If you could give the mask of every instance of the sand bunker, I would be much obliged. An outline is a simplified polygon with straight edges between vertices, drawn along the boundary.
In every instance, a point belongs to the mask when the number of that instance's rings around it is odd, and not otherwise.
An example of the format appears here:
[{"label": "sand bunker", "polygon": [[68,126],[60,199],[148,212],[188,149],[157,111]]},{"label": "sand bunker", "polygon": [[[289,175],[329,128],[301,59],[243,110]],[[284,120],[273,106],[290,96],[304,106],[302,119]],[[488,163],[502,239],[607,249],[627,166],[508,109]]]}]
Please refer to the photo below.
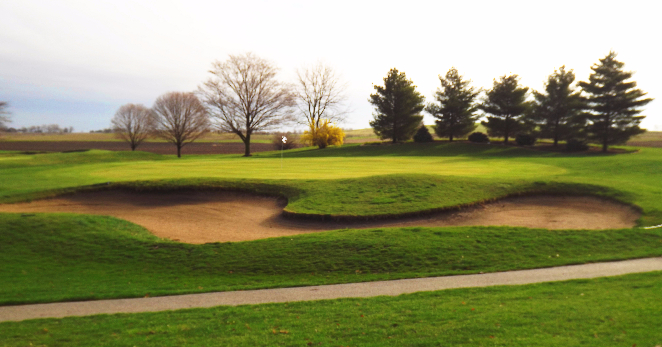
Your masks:
[{"label": "sand bunker", "polygon": [[115,216],[143,226],[159,237],[190,243],[227,242],[243,241],[346,228],[404,227],[409,226],[465,226],[470,225],[517,226],[553,229],[600,229],[633,227],[640,214],[628,206],[590,197],[564,197],[544,196],[513,198],[470,208],[457,212],[448,212],[430,216],[395,220],[348,223],[292,220],[283,218],[281,214],[284,204],[283,199],[270,198],[230,192],[191,192],[139,193],[119,191],[100,191],[25,203],[0,205],[0,212],[67,212]]}]

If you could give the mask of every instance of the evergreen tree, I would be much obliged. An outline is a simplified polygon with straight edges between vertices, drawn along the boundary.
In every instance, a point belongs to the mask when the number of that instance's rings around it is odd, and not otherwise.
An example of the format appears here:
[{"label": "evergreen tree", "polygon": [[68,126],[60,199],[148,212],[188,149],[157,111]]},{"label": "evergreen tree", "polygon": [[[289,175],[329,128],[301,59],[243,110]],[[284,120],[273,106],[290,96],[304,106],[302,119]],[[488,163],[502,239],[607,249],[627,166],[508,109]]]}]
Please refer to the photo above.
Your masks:
[{"label": "evergreen tree", "polygon": [[426,126],[422,124],[413,137],[415,143],[416,142],[432,142],[433,140],[432,136]]},{"label": "evergreen tree", "polygon": [[533,108],[532,117],[534,121],[540,125],[541,137],[554,139],[554,146],[557,146],[560,139],[567,139],[581,137],[580,133],[584,130],[586,122],[582,112],[584,107],[583,99],[581,95],[581,91],[577,91],[571,86],[575,79],[573,70],[566,71],[564,65],[548,77],[545,87],[545,93],[533,91],[535,102]]},{"label": "evergreen tree", "polygon": [[450,142],[456,137],[463,136],[473,131],[476,127],[475,123],[477,118],[474,114],[477,109],[474,100],[480,92],[473,87],[468,87],[471,81],[462,79],[455,67],[449,70],[444,78],[439,76],[441,87],[436,90],[435,98],[439,104],[431,103],[426,107],[426,111],[436,118],[435,132],[440,137],[449,137]]},{"label": "evergreen tree", "polygon": [[645,105],[654,99],[648,98],[641,98],[647,94],[636,88],[636,82],[632,81],[626,82],[634,74],[623,70],[624,63],[616,60],[616,53],[611,50],[608,55],[592,66],[593,73],[589,77],[589,82],[579,82],[579,84],[588,95],[587,100],[588,119],[590,123],[588,129],[591,140],[602,143],[603,152],[607,152],[609,145],[625,143],[632,136],[645,132],[644,129],[639,128],[639,124],[645,116],[637,116],[641,111],[640,107]]},{"label": "evergreen tree", "polygon": [[530,107],[529,103],[526,100],[527,87],[518,87],[518,75],[512,75],[508,76],[502,76],[498,82],[495,78],[492,89],[486,92],[486,97],[478,107],[487,114],[491,114],[493,116],[487,116],[487,121],[480,122],[488,129],[489,136],[504,137],[504,143],[508,143],[509,137],[518,132],[527,130],[531,125],[526,122],[523,117]]},{"label": "evergreen tree", "polygon": [[420,93],[416,91],[416,87],[411,80],[407,79],[405,74],[393,68],[384,79],[384,86],[373,85],[376,93],[370,95],[369,101],[376,109],[376,113],[374,113],[374,120],[370,122],[370,126],[373,127],[375,133],[382,139],[391,139],[393,143],[410,139],[417,129],[423,118],[420,113],[424,108],[424,97]]}]

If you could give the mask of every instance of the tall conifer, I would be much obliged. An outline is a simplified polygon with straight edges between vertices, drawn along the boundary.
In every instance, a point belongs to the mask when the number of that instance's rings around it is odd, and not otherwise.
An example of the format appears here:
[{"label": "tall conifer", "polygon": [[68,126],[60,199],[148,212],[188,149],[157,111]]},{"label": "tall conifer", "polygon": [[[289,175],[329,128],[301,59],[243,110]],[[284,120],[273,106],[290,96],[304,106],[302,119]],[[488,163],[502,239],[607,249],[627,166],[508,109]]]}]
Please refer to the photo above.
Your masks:
[{"label": "tall conifer", "polygon": [[439,104],[431,103],[426,107],[426,111],[436,118],[435,132],[440,137],[448,137],[451,142],[456,137],[463,136],[473,131],[476,127],[475,123],[477,119],[475,113],[477,106],[474,101],[480,92],[473,87],[469,86],[471,81],[462,79],[456,68],[452,67],[447,73],[445,77],[439,76],[441,87],[436,91],[435,98]]},{"label": "tall conifer", "polygon": [[530,106],[526,99],[528,88],[519,86],[519,79],[517,75],[504,75],[498,81],[494,79],[493,88],[486,92],[486,96],[483,101],[479,106],[482,111],[492,116],[487,116],[487,121],[481,122],[488,130],[489,136],[504,137],[504,143],[508,143],[509,136],[514,136],[516,133],[527,129],[527,125],[523,118]]},{"label": "tall conifer", "polygon": [[623,70],[624,63],[616,60],[617,53],[610,51],[608,55],[592,66],[593,73],[589,77],[589,82],[578,82],[587,95],[587,116],[590,123],[588,129],[591,139],[596,142],[601,143],[603,152],[607,152],[609,145],[625,143],[632,136],[646,132],[638,126],[645,116],[638,115],[643,110],[639,109],[654,99],[643,97],[647,94],[636,88],[636,81],[625,81],[632,77],[633,73]]},{"label": "tall conifer", "polygon": [[533,92],[535,100],[533,111],[531,115],[534,121],[540,125],[541,137],[548,138],[552,138],[554,142],[554,146],[558,146],[558,141],[562,139],[566,140],[572,138],[576,138],[581,134],[586,122],[582,114],[584,104],[581,96],[581,92],[574,89],[572,85],[575,79],[573,70],[565,71],[565,65],[552,73],[545,84],[545,92],[541,93],[536,91]]},{"label": "tall conifer", "polygon": [[405,74],[393,68],[384,79],[384,86],[374,85],[375,93],[370,95],[369,102],[375,107],[374,120],[370,122],[370,126],[373,127],[375,133],[382,139],[391,139],[393,143],[410,139],[416,131],[423,118],[420,113],[424,108],[424,97],[420,93],[416,91],[416,87],[411,80],[407,79]]}]

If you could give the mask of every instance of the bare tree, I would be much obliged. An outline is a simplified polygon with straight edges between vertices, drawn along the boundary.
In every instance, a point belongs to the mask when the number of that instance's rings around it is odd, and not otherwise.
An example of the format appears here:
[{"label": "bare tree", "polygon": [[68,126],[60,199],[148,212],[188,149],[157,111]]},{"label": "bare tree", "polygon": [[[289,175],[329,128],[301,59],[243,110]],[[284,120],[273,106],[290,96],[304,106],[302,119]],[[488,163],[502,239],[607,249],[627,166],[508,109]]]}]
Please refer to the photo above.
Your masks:
[{"label": "bare tree", "polygon": [[0,128],[4,128],[6,123],[12,122],[9,116],[7,115],[11,114],[5,109],[9,106],[7,102],[4,102],[0,101]]},{"label": "bare tree", "polygon": [[160,96],[155,102],[152,108],[152,114],[154,118],[154,134],[176,145],[177,149],[177,156],[181,158],[181,148],[185,145],[192,142],[207,132],[210,126],[209,117],[205,108],[195,94],[191,93],[171,92]]},{"label": "bare tree", "polygon": [[303,116],[303,124],[315,129],[319,128],[321,119],[328,119],[333,122],[339,122],[343,121],[347,110],[342,108],[346,98],[344,91],[347,84],[342,82],[340,76],[330,67],[320,62],[312,66],[297,70],[298,84],[295,90],[298,108]]},{"label": "bare tree", "polygon": [[250,53],[242,55],[230,55],[226,62],[214,62],[209,72],[214,76],[200,86],[199,91],[203,98],[209,112],[217,121],[216,127],[221,131],[233,133],[240,137],[245,145],[245,156],[250,156],[250,140],[253,133],[259,131],[264,131],[289,122],[293,120],[292,109],[295,105],[294,96],[289,86],[276,80],[277,68],[269,62]]},{"label": "bare tree", "polygon": [[153,117],[150,109],[140,104],[138,105],[129,103],[122,106],[118,109],[111,121],[113,130],[118,137],[129,143],[132,151],[135,151],[136,147],[140,145],[149,135],[153,127]]}]

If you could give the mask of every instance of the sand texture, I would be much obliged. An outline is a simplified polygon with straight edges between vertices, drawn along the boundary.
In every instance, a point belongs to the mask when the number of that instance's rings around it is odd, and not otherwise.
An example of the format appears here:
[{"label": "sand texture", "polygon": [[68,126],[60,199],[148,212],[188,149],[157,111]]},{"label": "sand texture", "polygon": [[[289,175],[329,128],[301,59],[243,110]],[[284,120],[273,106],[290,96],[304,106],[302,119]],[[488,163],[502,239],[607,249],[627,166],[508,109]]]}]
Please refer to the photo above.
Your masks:
[{"label": "sand texture", "polygon": [[186,243],[235,242],[347,228],[405,227],[410,226],[467,226],[472,225],[491,226],[516,226],[553,229],[608,229],[633,227],[640,214],[629,206],[591,197],[570,197],[542,196],[511,198],[454,212],[446,212],[424,217],[364,222],[332,222],[288,219],[280,216],[285,203],[283,199],[279,199],[232,192],[177,192],[155,193],[116,191],[98,191],[24,203],[0,205],[0,212],[65,212],[113,216],[141,225],[157,236]]}]

